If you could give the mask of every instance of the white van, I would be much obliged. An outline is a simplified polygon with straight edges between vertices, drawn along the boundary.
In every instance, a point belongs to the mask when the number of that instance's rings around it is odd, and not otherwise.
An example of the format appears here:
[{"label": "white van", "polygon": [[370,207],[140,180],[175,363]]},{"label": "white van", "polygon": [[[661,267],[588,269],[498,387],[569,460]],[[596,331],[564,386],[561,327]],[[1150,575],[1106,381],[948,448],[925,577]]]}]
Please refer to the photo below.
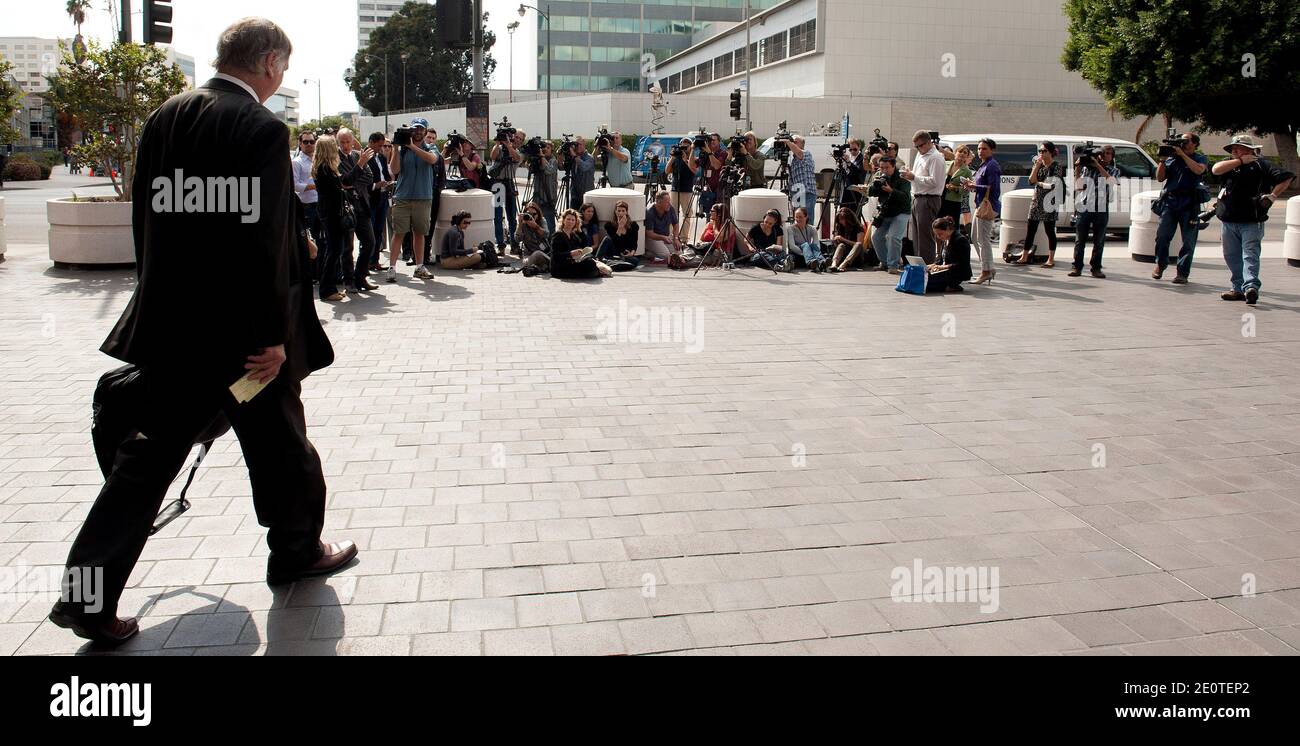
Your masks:
[{"label": "white van", "polygon": [[[1040,143],[1050,140],[1058,149],[1057,159],[1064,163],[1067,173],[1067,194],[1058,226],[1073,231],[1074,211],[1073,203],[1074,169],[1078,149],[1090,142],[1097,146],[1109,145],[1115,148],[1115,166],[1120,170],[1120,187],[1112,193],[1108,231],[1125,234],[1131,225],[1130,202],[1133,195],[1140,192],[1159,189],[1160,185],[1155,179],[1157,164],[1142,148],[1133,142],[1103,137],[991,134],[942,134],[941,144],[954,148],[966,144],[975,152],[980,139],[988,138],[997,143],[996,159],[1001,167],[1003,175],[1003,193],[1016,189],[1030,188],[1028,177]],[[977,162],[971,167],[978,168],[978,155]]]}]

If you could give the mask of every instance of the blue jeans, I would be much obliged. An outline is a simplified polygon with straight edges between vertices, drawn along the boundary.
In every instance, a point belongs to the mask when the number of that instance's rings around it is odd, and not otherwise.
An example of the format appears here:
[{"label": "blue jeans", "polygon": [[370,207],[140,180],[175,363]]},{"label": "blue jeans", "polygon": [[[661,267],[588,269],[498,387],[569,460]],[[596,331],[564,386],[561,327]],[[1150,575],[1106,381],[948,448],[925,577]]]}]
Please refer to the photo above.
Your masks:
[{"label": "blue jeans", "polygon": [[1168,209],[1161,217],[1157,232],[1155,249],[1157,266],[1162,269],[1166,268],[1170,262],[1169,248],[1176,229],[1181,230],[1183,247],[1177,260],[1177,274],[1181,277],[1188,277],[1191,270],[1199,232],[1196,209],[1195,208],[1180,212]]},{"label": "blue jeans", "polygon": [[1231,274],[1232,289],[1237,292],[1244,292],[1250,289],[1259,290],[1262,286],[1260,278],[1260,268],[1261,246],[1265,227],[1265,223],[1238,223],[1222,222],[1222,241],[1224,257]]},{"label": "blue jeans", "polygon": [[[494,214],[495,233],[498,246],[504,245],[508,242],[513,246],[516,242],[518,202],[517,196],[507,191],[504,200],[504,205],[495,207]],[[505,232],[508,217],[508,233]]]},{"label": "blue jeans", "polygon": [[1082,272],[1084,265],[1084,254],[1090,231],[1093,235],[1094,244],[1091,259],[1090,266],[1093,271],[1101,271],[1106,238],[1106,230],[1109,220],[1109,212],[1099,212],[1083,211],[1078,214],[1076,224],[1076,239],[1073,268],[1077,271]]},{"label": "blue jeans", "polygon": [[823,259],[820,243],[819,241],[813,241],[802,244],[796,247],[802,252],[804,260],[810,266],[814,263]]},{"label": "blue jeans", "polygon": [[911,218],[910,212],[890,217],[884,218],[880,226],[876,227],[872,239],[872,247],[885,269],[897,269],[901,266],[902,243]]}]

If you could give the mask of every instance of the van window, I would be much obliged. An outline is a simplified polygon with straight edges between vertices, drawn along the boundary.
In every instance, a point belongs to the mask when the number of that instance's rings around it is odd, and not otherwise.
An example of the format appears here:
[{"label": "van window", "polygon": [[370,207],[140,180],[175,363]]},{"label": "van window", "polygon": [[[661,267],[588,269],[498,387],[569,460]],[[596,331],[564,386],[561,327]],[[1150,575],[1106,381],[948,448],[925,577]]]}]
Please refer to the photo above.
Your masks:
[{"label": "van window", "polygon": [[[1003,176],[1022,176],[1027,177],[1030,173],[1033,159],[1037,156],[1037,144],[1016,144],[1014,145],[1000,145],[993,155],[1000,165]],[[979,165],[978,160],[972,167],[977,169]]]},{"label": "van window", "polygon": [[1135,147],[1129,146],[1115,146],[1115,165],[1120,171],[1122,177],[1133,178],[1154,178],[1155,170],[1150,161],[1142,151]]}]

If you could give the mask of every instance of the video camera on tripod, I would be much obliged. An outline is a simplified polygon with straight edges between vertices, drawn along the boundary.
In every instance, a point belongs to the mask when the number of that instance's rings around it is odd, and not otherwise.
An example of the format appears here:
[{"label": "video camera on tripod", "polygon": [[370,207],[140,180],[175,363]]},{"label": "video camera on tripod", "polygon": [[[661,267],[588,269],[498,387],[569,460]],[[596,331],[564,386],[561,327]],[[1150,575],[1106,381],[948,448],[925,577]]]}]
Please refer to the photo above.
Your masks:
[{"label": "video camera on tripod", "polygon": [[869,156],[885,152],[888,148],[889,144],[889,140],[881,134],[880,129],[876,128],[874,132],[875,137],[868,143],[867,152]]},{"label": "video camera on tripod", "polygon": [[448,135],[447,142],[447,146],[455,150],[459,151],[464,143],[472,142],[468,138],[454,130],[452,130]]},{"label": "video camera on tripod", "polygon": [[593,142],[593,149],[598,150],[608,146],[617,147],[621,144],[615,143],[612,135],[605,124],[598,128],[598,133]]},{"label": "video camera on tripod", "polygon": [[517,133],[517,129],[510,123],[508,117],[504,116],[500,123],[494,123],[497,128],[496,134],[494,138],[494,142],[501,143],[507,142],[511,138]]},{"label": "video camera on tripod", "polygon": [[781,121],[778,127],[778,130],[774,137],[773,148],[773,152],[777,158],[784,162],[789,160],[790,152],[790,145],[794,140],[794,136],[788,129],[788,121]]}]

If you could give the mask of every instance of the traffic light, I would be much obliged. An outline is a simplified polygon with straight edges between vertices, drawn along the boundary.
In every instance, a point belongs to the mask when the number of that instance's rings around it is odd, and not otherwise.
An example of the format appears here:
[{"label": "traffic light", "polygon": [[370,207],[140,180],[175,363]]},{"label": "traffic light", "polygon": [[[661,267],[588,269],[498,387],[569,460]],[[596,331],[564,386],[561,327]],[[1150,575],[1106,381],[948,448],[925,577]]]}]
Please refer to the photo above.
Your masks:
[{"label": "traffic light", "polygon": [[145,0],[143,15],[143,41],[144,45],[159,44],[171,44],[173,36],[172,20],[173,12],[171,0]]},{"label": "traffic light", "polygon": [[730,96],[731,106],[731,116],[734,120],[738,120],[742,119],[742,97],[740,89],[734,89]]}]

